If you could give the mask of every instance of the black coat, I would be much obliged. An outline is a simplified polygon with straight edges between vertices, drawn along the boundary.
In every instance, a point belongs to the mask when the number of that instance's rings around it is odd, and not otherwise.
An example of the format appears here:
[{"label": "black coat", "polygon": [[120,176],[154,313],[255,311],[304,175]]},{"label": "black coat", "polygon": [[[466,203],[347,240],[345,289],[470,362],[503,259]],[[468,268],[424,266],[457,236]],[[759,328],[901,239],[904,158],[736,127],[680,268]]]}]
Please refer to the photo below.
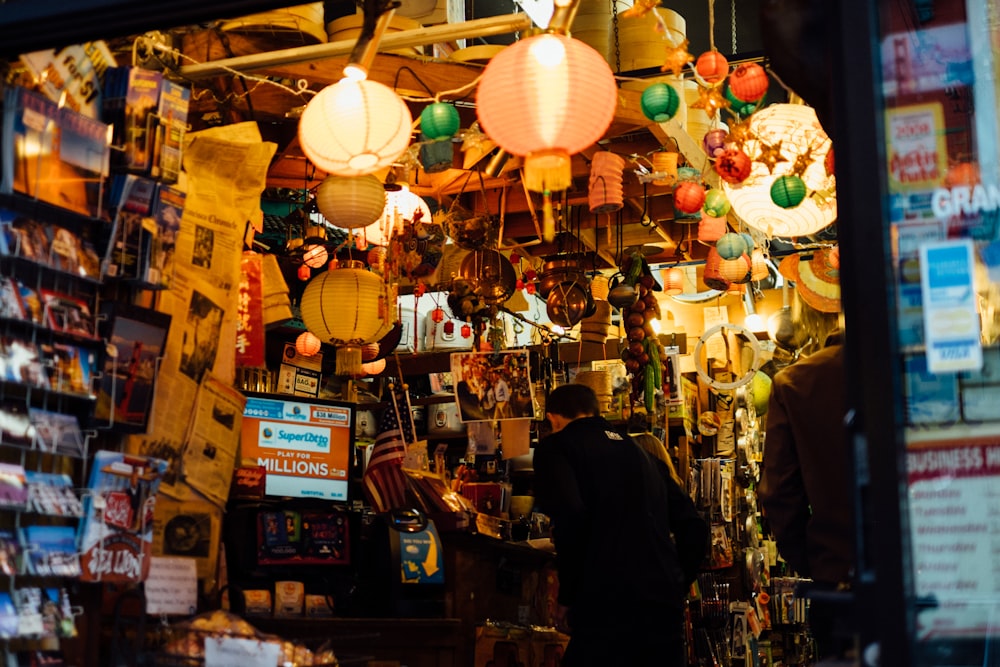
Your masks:
[{"label": "black coat", "polygon": [[680,613],[688,587],[696,576],[708,547],[709,530],[690,498],[670,476],[667,467],[601,417],[579,418],[540,442],[534,456],[536,503],[552,520],[559,584],[559,602],[571,608],[572,617],[597,620],[610,614],[631,614],[653,609]]}]

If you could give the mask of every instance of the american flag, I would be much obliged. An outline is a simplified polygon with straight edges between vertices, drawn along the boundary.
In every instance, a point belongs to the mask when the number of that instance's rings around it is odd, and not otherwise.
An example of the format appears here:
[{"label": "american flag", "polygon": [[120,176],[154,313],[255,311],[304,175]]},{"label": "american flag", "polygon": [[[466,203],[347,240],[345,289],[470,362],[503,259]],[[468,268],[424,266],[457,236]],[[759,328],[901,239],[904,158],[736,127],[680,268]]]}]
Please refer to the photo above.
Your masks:
[{"label": "american flag", "polygon": [[406,505],[406,476],[401,469],[405,454],[405,444],[402,431],[394,409],[390,406],[383,411],[379,427],[379,432],[376,437],[371,455],[363,476],[363,486],[365,495],[372,508],[379,512],[383,512]]}]

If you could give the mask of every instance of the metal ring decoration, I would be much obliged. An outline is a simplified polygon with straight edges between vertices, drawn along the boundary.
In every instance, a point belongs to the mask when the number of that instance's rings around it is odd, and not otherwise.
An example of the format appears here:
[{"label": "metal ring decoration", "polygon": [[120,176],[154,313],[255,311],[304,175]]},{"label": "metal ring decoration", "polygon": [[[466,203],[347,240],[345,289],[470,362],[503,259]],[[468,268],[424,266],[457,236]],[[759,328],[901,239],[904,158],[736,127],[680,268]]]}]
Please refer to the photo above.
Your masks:
[{"label": "metal ring decoration", "polygon": [[[716,325],[704,332],[698,341],[694,350],[694,363],[698,376],[709,386],[718,390],[728,390],[735,389],[748,383],[754,376],[759,369],[761,358],[761,351],[759,342],[753,332],[741,325],[728,323]],[[750,370],[742,377],[732,382],[720,382],[710,377],[706,371],[700,365],[700,354],[705,342],[717,333],[725,331],[727,329],[732,329],[737,331],[747,338],[753,354]]]}]

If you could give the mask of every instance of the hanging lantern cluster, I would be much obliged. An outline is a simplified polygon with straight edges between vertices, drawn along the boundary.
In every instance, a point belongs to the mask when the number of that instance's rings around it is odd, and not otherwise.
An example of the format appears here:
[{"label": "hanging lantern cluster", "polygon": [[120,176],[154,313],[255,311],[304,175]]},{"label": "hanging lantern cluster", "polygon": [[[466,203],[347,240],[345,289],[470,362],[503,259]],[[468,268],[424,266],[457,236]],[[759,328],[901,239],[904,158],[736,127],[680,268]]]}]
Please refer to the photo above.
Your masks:
[{"label": "hanging lantern cluster", "polygon": [[610,213],[620,210],[623,206],[623,187],[622,183],[625,160],[619,155],[606,150],[595,153],[592,159],[588,190],[588,202],[591,213],[600,214]]},{"label": "hanging lantern cluster", "polygon": [[368,270],[361,262],[351,261],[339,263],[311,280],[304,290],[300,305],[302,319],[308,330],[322,342],[336,346],[336,372],[341,375],[357,375],[361,373],[362,345],[377,342],[391,330],[395,322],[395,289],[390,288],[378,275]]}]

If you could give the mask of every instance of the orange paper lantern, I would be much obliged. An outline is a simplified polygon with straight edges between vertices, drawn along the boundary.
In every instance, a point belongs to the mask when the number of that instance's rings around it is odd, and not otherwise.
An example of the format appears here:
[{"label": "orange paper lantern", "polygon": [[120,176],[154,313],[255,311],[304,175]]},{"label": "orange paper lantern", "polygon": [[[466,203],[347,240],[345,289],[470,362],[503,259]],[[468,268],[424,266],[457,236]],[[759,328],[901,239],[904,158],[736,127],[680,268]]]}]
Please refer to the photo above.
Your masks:
[{"label": "orange paper lantern", "polygon": [[733,283],[737,283],[742,284],[750,281],[751,275],[751,262],[749,257],[745,254],[733,259],[722,259],[719,268],[719,273],[721,277]]},{"label": "orange paper lantern", "polygon": [[615,212],[623,207],[623,190],[622,181],[625,162],[622,157],[609,151],[600,151],[593,156],[588,191],[588,200],[590,211],[597,214]]},{"label": "orange paper lantern", "polygon": [[743,63],[735,68],[729,78],[729,87],[732,95],[742,102],[754,102],[760,99],[767,92],[769,85],[767,74],[763,67],[756,63]]},{"label": "orange paper lantern", "polygon": [[699,211],[703,206],[705,199],[705,190],[701,184],[693,181],[685,181],[678,184],[674,191],[674,205],[680,212],[692,214]]},{"label": "orange paper lantern", "polygon": [[726,217],[713,217],[703,213],[698,229],[698,240],[705,243],[714,243],[726,233],[728,229],[728,225]]},{"label": "orange paper lantern", "polygon": [[737,184],[742,182],[749,177],[752,169],[752,162],[750,158],[744,151],[734,148],[730,148],[723,151],[716,159],[714,167],[720,178],[730,184]]},{"label": "orange paper lantern", "polygon": [[695,69],[697,73],[703,80],[709,84],[714,84],[722,81],[729,73],[729,66],[728,61],[722,54],[715,50],[711,50],[701,54],[698,58],[695,65]]},{"label": "orange paper lantern", "polygon": [[663,274],[664,282],[664,292],[668,295],[675,295],[683,293],[684,277],[684,272],[679,266],[672,267]]},{"label": "orange paper lantern", "polygon": [[301,333],[296,339],[295,348],[297,353],[303,356],[308,357],[315,356],[321,349],[322,343],[318,337],[309,331]]}]

